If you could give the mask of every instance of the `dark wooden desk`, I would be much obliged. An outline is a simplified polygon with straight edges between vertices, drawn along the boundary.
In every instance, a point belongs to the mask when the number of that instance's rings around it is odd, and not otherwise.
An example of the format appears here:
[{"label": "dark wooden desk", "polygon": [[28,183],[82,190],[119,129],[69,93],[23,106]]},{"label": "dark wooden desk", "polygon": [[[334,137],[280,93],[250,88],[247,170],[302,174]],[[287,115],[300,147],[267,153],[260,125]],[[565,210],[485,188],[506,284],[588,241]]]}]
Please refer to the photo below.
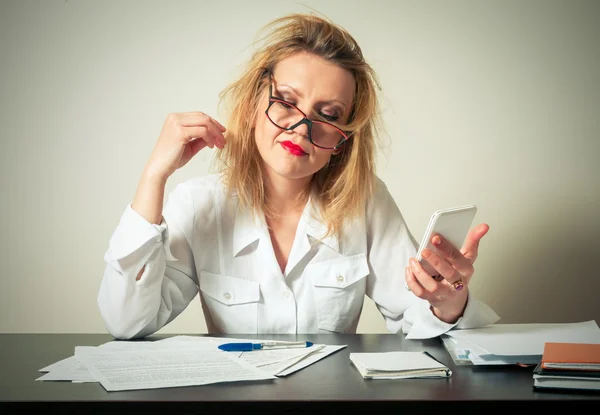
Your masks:
[{"label": "dark wooden desk", "polygon": [[[217,412],[223,413],[242,412],[278,413],[303,412],[321,409],[336,411],[350,409],[376,410],[385,408],[420,411],[429,407],[442,407],[445,412],[465,406],[478,406],[484,409],[512,407],[524,409],[534,402],[536,409],[553,408],[562,400],[574,404],[579,411],[584,404],[599,405],[600,395],[587,393],[541,392],[533,390],[532,368],[506,367],[456,366],[439,339],[421,341],[404,339],[403,335],[381,334],[343,335],[306,335],[298,336],[276,335],[267,337],[280,340],[305,340],[327,344],[347,344],[347,347],[289,376],[271,381],[206,385],[202,386],[119,392],[108,392],[98,383],[42,382],[34,380],[41,375],[39,369],[74,354],[74,346],[83,345],[95,346],[113,340],[109,335],[97,334],[0,334],[0,413],[22,411],[23,404],[43,404],[46,410],[60,405],[60,412],[96,413],[111,412],[144,413],[155,412],[172,413],[177,411],[198,413]],[[377,352],[395,350],[417,351],[426,350],[453,370],[453,375],[447,379],[365,380],[351,364],[348,355],[352,352]],[[228,336],[254,338],[252,335]],[[152,336],[149,340],[161,338],[166,336]]]}]

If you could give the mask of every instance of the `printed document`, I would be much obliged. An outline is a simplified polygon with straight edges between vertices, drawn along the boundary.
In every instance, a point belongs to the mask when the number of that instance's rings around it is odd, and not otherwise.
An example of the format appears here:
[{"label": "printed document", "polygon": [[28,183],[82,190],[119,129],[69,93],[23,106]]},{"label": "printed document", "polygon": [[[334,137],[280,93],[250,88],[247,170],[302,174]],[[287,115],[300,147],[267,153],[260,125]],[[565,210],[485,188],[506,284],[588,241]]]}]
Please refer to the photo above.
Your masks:
[{"label": "printed document", "polygon": [[444,344],[456,363],[463,364],[467,360],[476,365],[521,364],[536,364],[540,362],[546,342],[588,343],[595,344],[600,343],[600,329],[594,320],[577,323],[497,324],[475,329],[452,330],[446,333],[442,337]]},{"label": "printed document", "polygon": [[116,391],[200,385],[223,382],[245,381],[275,379],[275,377],[230,354],[217,351],[199,351],[193,348],[179,349],[174,353],[170,350],[162,348],[143,350],[113,350],[96,347],[75,347],[75,356],[88,368],[90,372],[102,385],[108,391]]},{"label": "printed document", "polygon": [[275,349],[246,352],[227,352],[217,349],[220,344],[232,342],[260,342],[264,340],[180,335],[154,341],[111,341],[96,347],[90,346],[79,346],[75,348],[75,355],[58,361],[39,370],[46,373],[35,380],[44,381],[100,382],[107,391],[114,391],[198,385],[222,382],[249,381],[265,381],[288,375],[308,366],[347,346],[317,344],[304,348]]}]

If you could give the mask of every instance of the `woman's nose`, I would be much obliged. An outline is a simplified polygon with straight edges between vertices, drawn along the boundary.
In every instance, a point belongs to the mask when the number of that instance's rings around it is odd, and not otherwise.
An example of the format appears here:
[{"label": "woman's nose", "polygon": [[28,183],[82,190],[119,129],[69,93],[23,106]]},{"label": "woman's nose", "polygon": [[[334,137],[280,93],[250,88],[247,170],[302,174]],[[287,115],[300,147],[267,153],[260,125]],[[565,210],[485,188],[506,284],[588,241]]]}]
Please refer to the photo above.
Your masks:
[{"label": "woman's nose", "polygon": [[309,127],[307,123],[305,122],[292,129],[294,130],[292,131],[304,138],[308,139],[309,133]]}]

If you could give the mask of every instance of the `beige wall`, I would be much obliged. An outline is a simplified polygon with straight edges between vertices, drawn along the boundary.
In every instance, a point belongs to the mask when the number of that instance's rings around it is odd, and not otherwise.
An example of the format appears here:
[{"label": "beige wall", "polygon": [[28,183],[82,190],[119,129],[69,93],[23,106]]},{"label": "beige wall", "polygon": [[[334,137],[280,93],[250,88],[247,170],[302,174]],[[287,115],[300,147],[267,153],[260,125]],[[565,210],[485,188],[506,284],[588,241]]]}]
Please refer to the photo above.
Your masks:
[{"label": "beige wall", "polygon": [[[388,134],[386,153],[379,159],[378,172],[387,183],[415,236],[419,239],[433,210],[472,202],[480,207],[475,221],[488,223],[492,229],[483,241],[471,290],[503,316],[501,322],[569,322],[600,319],[599,285],[600,231],[600,120],[600,2],[592,1],[303,1],[348,28],[362,45],[366,57],[378,71],[385,92],[384,107]],[[246,48],[259,27],[276,16],[308,9],[295,1],[164,1],[4,0],[0,2],[0,189],[2,197],[0,332],[105,332],[95,303],[108,240],[126,204],[131,200],[141,170],[168,112],[200,110],[217,116],[217,93],[231,80],[250,51]],[[206,331],[197,300],[163,332],[197,333]],[[169,180],[169,189],[186,178],[208,173],[212,152],[206,150]],[[359,329],[363,332],[382,332],[386,330],[373,304],[367,301]]]}]

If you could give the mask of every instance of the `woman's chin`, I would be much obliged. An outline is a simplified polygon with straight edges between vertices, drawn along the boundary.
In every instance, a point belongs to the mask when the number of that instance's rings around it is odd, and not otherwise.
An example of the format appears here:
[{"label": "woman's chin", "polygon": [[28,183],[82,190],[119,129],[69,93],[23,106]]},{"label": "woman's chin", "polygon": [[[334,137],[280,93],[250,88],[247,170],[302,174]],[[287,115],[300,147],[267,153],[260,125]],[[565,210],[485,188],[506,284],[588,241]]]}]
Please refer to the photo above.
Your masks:
[{"label": "woman's chin", "polygon": [[306,169],[306,166],[298,166],[297,163],[279,163],[276,165],[271,165],[270,170],[278,176],[289,180],[293,180],[310,179],[314,173],[310,170]]}]

